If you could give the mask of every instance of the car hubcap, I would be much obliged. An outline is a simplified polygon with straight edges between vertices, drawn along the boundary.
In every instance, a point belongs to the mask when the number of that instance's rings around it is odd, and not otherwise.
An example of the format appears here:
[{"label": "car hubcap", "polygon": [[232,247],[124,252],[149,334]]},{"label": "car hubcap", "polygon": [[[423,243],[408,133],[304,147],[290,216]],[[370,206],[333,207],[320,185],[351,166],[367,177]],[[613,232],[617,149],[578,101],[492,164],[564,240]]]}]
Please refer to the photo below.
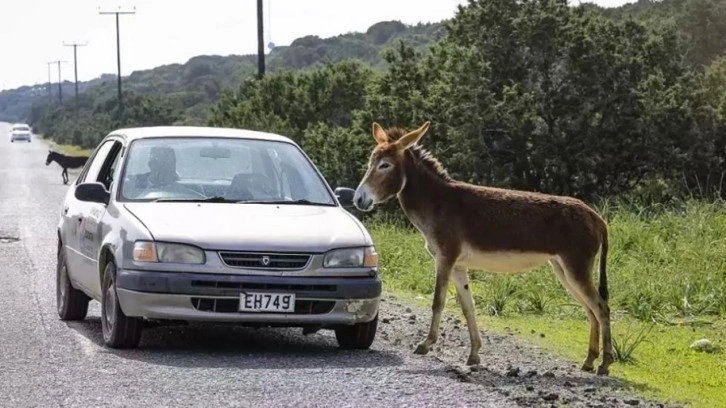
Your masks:
[{"label": "car hubcap", "polygon": [[104,317],[108,333],[110,333],[113,329],[115,321],[115,312],[116,304],[115,291],[112,283],[106,290],[105,302],[104,303],[105,315]]}]

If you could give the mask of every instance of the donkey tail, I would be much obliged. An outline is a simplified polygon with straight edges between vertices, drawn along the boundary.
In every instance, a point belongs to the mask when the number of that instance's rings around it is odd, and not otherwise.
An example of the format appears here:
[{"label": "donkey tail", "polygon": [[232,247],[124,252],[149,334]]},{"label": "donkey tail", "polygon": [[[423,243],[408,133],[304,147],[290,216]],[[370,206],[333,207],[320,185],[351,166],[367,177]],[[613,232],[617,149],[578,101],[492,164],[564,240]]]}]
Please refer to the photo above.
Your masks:
[{"label": "donkey tail", "polygon": [[603,231],[601,246],[600,257],[599,284],[598,291],[603,300],[608,301],[608,297],[609,295],[608,291],[607,278],[606,268],[608,247],[608,232],[606,227]]}]

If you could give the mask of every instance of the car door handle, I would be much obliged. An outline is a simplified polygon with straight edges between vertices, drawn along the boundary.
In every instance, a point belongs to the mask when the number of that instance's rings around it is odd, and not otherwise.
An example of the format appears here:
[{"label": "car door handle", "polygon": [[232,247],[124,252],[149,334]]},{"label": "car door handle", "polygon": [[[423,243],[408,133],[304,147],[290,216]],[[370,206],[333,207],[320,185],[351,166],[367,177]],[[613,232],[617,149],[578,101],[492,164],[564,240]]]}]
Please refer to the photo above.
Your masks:
[{"label": "car door handle", "polygon": [[66,205],[63,210],[63,213],[66,214],[68,213],[69,209],[68,205],[67,207]]}]

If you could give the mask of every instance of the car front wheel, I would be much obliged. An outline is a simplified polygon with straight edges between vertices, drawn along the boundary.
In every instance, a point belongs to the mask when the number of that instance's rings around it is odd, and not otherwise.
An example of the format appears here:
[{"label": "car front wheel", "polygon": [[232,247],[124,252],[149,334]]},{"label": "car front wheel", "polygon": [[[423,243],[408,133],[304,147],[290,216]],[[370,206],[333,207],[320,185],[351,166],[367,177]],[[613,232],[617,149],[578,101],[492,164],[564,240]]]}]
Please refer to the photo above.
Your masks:
[{"label": "car front wheel", "polygon": [[82,320],[86,317],[90,298],[86,296],[83,292],[74,288],[69,279],[64,250],[61,247],[58,252],[57,267],[56,295],[57,301],[57,311],[61,320],[66,321],[73,321]]},{"label": "car front wheel", "polygon": [[140,340],[142,328],[140,319],[128,317],[122,311],[118,300],[115,282],[116,270],[115,264],[112,261],[107,264],[104,272],[102,286],[101,319],[104,342],[108,347],[115,348],[134,348],[138,346]]},{"label": "car front wheel", "polygon": [[341,349],[369,349],[373,342],[376,334],[378,322],[378,314],[376,314],[375,318],[369,322],[355,324],[350,326],[346,326],[335,329],[336,339]]}]

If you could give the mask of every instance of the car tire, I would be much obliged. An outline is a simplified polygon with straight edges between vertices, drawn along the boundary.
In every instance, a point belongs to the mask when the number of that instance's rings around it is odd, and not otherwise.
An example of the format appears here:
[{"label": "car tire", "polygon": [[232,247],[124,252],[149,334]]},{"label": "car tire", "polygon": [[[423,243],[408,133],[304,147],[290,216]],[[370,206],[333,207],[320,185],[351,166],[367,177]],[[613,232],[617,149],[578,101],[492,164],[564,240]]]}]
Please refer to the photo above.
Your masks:
[{"label": "car tire", "polygon": [[118,300],[116,288],[116,266],[112,260],[106,265],[103,277],[102,286],[101,315],[102,331],[105,345],[112,348],[134,348],[138,346],[140,340],[142,329],[140,319],[128,317],[122,311]]},{"label": "car tire", "polygon": [[378,314],[376,314],[375,318],[369,322],[359,323],[349,326],[340,327],[335,329],[335,334],[339,347],[343,349],[369,349],[375,339],[378,323]]},{"label": "car tire", "polygon": [[65,251],[61,248],[58,252],[56,278],[56,295],[57,311],[61,320],[66,321],[77,321],[85,319],[88,309],[90,298],[83,292],[74,288],[73,287],[70,280],[65,259]]}]

